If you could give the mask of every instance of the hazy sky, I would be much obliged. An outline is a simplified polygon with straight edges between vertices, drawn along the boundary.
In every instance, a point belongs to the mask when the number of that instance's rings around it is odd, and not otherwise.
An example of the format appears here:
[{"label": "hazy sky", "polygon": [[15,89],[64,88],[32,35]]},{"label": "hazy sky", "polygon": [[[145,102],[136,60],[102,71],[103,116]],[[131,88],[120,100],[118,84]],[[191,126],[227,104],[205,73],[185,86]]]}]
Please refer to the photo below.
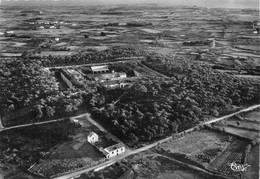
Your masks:
[{"label": "hazy sky", "polygon": [[96,5],[96,4],[100,5],[105,4],[103,5],[110,4],[127,4],[148,3],[153,3],[169,5],[196,5],[208,7],[216,7],[237,8],[255,8],[259,9],[259,0],[0,0],[3,4],[6,3],[13,5],[19,5],[40,4],[53,5],[51,4],[60,5],[68,4],[75,5]]}]

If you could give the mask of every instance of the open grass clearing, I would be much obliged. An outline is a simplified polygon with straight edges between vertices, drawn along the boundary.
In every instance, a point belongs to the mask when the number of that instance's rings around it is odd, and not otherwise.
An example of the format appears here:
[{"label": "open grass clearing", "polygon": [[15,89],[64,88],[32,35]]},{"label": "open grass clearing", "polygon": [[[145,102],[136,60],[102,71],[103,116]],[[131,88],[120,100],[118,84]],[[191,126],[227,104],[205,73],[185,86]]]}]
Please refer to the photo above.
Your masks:
[{"label": "open grass clearing", "polygon": [[250,130],[258,130],[259,132],[260,128],[259,123],[258,123],[251,121],[252,122],[248,121],[232,120],[228,120],[226,121],[227,125],[229,125],[240,128],[244,128]]},{"label": "open grass clearing", "polygon": [[257,110],[249,112],[250,113],[246,113],[242,115],[245,119],[245,120],[254,121],[260,122],[260,108],[257,109]]},{"label": "open grass clearing", "polygon": [[252,140],[256,138],[259,138],[259,132],[257,132],[250,130],[243,129],[235,127],[224,127],[225,132],[231,134],[245,138],[250,139],[248,140]]},{"label": "open grass clearing", "polygon": [[219,133],[214,132],[207,130],[203,130],[201,131],[197,131],[190,133],[183,137],[176,139],[169,140],[168,142],[161,144],[161,146],[165,151],[169,151],[172,153],[178,153],[188,155],[194,155],[205,150],[212,148],[219,148],[223,150],[224,149],[231,143],[227,141],[227,136]]}]

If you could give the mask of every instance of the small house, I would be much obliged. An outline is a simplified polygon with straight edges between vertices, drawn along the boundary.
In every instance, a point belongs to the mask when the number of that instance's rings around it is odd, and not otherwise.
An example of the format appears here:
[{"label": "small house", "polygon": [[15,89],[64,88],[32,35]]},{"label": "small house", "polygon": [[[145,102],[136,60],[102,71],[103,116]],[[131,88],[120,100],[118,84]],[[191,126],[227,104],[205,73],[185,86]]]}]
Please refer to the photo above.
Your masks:
[{"label": "small house", "polygon": [[98,135],[96,133],[92,132],[90,132],[87,137],[88,142],[92,144],[96,142],[98,142]]},{"label": "small house", "polygon": [[105,155],[107,159],[114,157],[120,154],[125,152],[125,147],[123,143],[117,143],[117,144],[110,146],[104,149],[103,152]]}]

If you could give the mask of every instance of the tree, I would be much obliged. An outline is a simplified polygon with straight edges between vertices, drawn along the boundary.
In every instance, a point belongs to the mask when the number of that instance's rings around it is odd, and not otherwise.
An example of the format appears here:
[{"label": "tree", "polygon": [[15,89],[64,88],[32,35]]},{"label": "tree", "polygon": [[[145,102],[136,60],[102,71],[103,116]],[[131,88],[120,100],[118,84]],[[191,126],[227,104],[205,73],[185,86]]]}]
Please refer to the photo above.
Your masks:
[{"label": "tree", "polygon": [[36,118],[39,119],[43,117],[43,113],[42,109],[45,107],[41,105],[37,105],[35,106],[36,114]]},{"label": "tree", "polygon": [[133,141],[134,144],[138,142],[138,138],[132,133],[129,134],[129,140],[130,138],[132,143]]},{"label": "tree", "polygon": [[55,112],[55,111],[52,107],[48,106],[45,106],[45,113],[46,117],[50,118],[50,117],[54,116]]}]

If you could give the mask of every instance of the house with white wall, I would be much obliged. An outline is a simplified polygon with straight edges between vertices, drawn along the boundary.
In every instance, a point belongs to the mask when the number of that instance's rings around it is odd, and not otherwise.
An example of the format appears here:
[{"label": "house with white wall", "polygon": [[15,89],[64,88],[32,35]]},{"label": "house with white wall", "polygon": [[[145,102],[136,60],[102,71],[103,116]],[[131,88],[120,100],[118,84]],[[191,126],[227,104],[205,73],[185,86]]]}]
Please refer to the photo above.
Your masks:
[{"label": "house with white wall", "polygon": [[96,142],[98,142],[98,135],[96,133],[92,132],[90,132],[87,137],[87,139],[89,143],[94,144]]},{"label": "house with white wall", "polygon": [[123,143],[117,143],[117,144],[110,146],[102,150],[103,154],[105,155],[107,159],[114,157],[120,154],[125,152],[125,147]]}]

